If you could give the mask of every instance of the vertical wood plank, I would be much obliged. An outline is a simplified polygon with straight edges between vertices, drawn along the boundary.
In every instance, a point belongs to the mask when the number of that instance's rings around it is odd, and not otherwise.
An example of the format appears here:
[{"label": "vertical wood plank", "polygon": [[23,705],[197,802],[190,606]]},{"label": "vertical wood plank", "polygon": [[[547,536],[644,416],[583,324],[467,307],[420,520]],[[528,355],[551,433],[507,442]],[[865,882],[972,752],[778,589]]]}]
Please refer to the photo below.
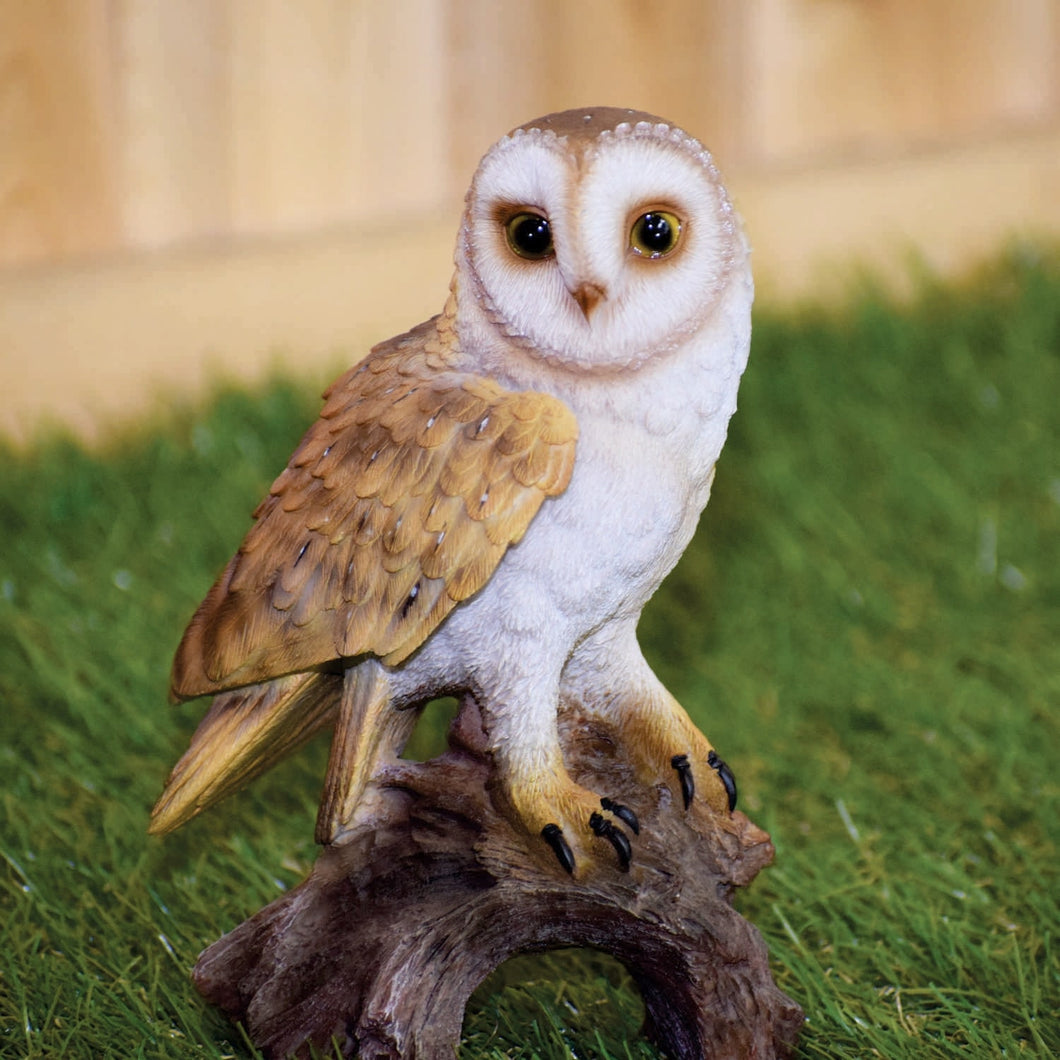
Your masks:
[{"label": "vertical wood plank", "polygon": [[553,23],[547,0],[531,0],[525,3],[498,3],[493,0],[447,0],[444,50],[450,70],[448,104],[450,135],[450,191],[454,196],[465,190],[481,154],[506,131],[550,109],[541,110],[542,86],[557,76],[551,57],[554,36]]},{"label": "vertical wood plank", "polygon": [[296,4],[280,0],[231,0],[229,75],[232,110],[228,132],[233,167],[231,191],[234,229],[241,233],[279,232],[318,227],[334,217],[352,173],[347,127],[350,123],[350,5],[342,0],[309,0]]},{"label": "vertical wood plank", "polygon": [[229,226],[228,175],[228,105],[225,76],[228,47],[226,3],[209,0],[113,0],[113,16],[119,43],[118,63],[119,91],[116,107],[120,139],[117,153],[124,239],[129,247],[158,247],[223,232]]},{"label": "vertical wood plank", "polygon": [[631,0],[585,0],[577,5],[555,0],[502,5],[483,0],[449,4],[449,53],[453,60],[454,169],[467,179],[484,149],[507,129],[550,111],[588,105],[628,106],[662,115],[701,137],[721,159],[736,159],[743,143],[740,80],[746,59],[746,23],[741,0],[666,0],[648,5]]},{"label": "vertical wood plank", "polygon": [[936,0],[914,4],[901,0],[748,0],[750,56],[746,87],[751,160],[758,162],[826,162],[833,156],[891,152],[926,145],[941,145],[1007,127],[1018,128],[1057,120],[1055,78],[1058,13],[1054,0],[1023,0],[1015,6],[1006,0]]},{"label": "vertical wood plank", "polygon": [[451,197],[450,148],[454,118],[449,109],[449,87],[454,59],[445,51],[445,6],[437,0],[393,0],[387,4],[353,3],[355,15],[351,45],[356,80],[351,84],[352,123],[339,131],[352,145],[356,179],[347,193],[351,204],[350,216],[373,221],[435,211]]},{"label": "vertical wood plank", "polygon": [[446,58],[440,47],[441,7],[433,0],[400,0],[387,4],[365,4],[350,0],[312,0],[294,5],[283,0],[235,0],[233,11],[232,97],[233,191],[236,230],[247,233],[295,230],[426,210],[439,201],[446,179],[448,131],[444,82],[447,72]]},{"label": "vertical wood plank", "polygon": [[938,122],[945,129],[964,136],[1043,126],[1058,117],[1057,49],[1060,45],[1060,5],[1053,0],[1022,0],[1017,4],[1001,0],[945,0],[940,9],[938,33],[954,42],[944,61],[934,63],[939,104]]},{"label": "vertical wood plank", "polygon": [[115,130],[109,116],[108,102],[113,91],[110,36],[106,4],[99,0],[42,0],[30,4],[19,0],[0,0],[0,266],[58,259],[72,255],[111,250],[121,241],[114,181]]},{"label": "vertical wood plank", "polygon": [[717,154],[734,155],[738,139],[740,87],[738,81],[744,46],[739,0],[667,0],[651,4],[597,0],[572,5],[551,0],[553,74],[545,84],[544,109],[560,109],[585,103],[627,106],[664,116],[702,138]]}]

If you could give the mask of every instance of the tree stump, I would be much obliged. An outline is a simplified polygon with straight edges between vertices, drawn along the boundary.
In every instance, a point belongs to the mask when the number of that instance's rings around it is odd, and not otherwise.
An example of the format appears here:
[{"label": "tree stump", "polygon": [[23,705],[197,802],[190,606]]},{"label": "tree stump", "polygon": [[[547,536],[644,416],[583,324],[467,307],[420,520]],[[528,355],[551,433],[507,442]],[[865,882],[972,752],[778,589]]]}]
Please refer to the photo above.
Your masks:
[{"label": "tree stump", "polygon": [[449,734],[450,750],[427,763],[392,760],[376,777],[349,831],[322,852],[306,880],[202,952],[194,971],[195,984],[205,998],[242,1023],[267,1057],[308,1056],[311,1045],[324,1052],[337,1040],[345,1057],[435,1059],[455,1056],[468,997],[497,966],[515,954],[569,946],[594,947],[623,962],[640,989],[646,1010],[644,1033],[672,1058],[764,1058],[789,1056],[802,1022],[802,1010],[777,988],[769,972],[766,947],[758,931],[732,909],[733,888],[747,884],[774,856],[769,837],[739,812],[718,815],[700,798],[686,812],[664,783],[648,790],[636,783],[620,745],[602,721],[577,704],[565,704],[559,722],[568,767],[574,780],[632,807],[642,823],[629,872],[609,867],[578,881],[565,873],[543,841],[528,841],[499,810],[491,785],[491,764],[476,704],[466,697]]}]

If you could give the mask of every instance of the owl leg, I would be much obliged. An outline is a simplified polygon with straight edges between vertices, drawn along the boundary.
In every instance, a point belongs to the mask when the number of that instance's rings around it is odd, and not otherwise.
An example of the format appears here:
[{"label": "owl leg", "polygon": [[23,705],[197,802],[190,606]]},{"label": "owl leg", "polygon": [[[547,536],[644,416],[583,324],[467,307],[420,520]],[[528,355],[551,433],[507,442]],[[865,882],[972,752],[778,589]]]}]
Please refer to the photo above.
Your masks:
[{"label": "owl leg", "polygon": [[536,703],[534,708],[508,706],[513,700],[486,699],[483,713],[501,783],[499,793],[522,830],[545,848],[566,872],[580,877],[600,863],[616,864],[621,871],[628,870],[632,856],[630,837],[640,830],[634,811],[576,784],[566,772],[556,726],[555,688],[550,693],[540,688],[538,695],[519,695],[519,704]]},{"label": "owl leg", "polygon": [[539,767],[509,766],[504,769],[503,796],[524,831],[532,837],[543,840],[565,872],[580,877],[598,863],[609,861],[623,871],[629,870],[633,853],[629,835],[639,832],[639,825],[633,811],[574,783],[567,774],[558,747],[551,765]]},{"label": "owl leg", "polygon": [[679,703],[653,676],[653,681],[612,699],[608,705],[608,720],[618,724],[625,749],[637,765],[637,771],[645,781],[656,782],[661,774],[677,785],[684,808],[688,809],[696,797],[704,798],[718,812],[732,812],[736,807],[737,787],[733,773],[711,744],[695,726]]},{"label": "owl leg", "polygon": [[736,805],[737,785],[732,771],[643,659],[635,638],[635,629],[631,624],[585,644],[565,672],[563,692],[600,715],[603,721],[619,729],[624,751],[632,760],[638,776],[644,784],[656,784],[661,777],[676,788],[686,810],[696,798],[703,798],[717,812],[732,812]]},{"label": "owl leg", "polygon": [[414,711],[396,711],[391,705],[389,680],[379,661],[371,659],[346,670],[339,713],[332,744],[323,794],[316,823],[316,842],[330,844],[351,821],[382,756],[402,745],[415,719]]}]

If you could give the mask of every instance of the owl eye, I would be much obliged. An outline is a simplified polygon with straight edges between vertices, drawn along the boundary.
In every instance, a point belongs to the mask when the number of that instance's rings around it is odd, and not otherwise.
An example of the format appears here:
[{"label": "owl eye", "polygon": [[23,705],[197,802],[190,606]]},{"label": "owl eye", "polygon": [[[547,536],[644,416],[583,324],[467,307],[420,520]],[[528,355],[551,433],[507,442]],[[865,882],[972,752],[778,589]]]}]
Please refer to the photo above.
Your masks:
[{"label": "owl eye", "polygon": [[525,211],[516,214],[506,222],[506,232],[508,243],[513,252],[519,256],[531,260],[540,260],[551,256],[553,252],[553,243],[549,219],[539,214]]},{"label": "owl eye", "polygon": [[681,223],[677,216],[667,211],[656,210],[648,212],[637,218],[630,232],[630,249],[638,255],[654,259],[666,256],[677,246],[681,232]]}]

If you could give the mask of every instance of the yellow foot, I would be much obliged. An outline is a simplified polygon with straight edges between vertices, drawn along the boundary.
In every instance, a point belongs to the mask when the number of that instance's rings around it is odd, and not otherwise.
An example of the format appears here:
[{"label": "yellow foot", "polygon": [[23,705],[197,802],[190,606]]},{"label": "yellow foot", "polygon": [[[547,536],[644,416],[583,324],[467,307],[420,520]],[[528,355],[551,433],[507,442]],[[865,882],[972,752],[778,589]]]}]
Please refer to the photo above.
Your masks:
[{"label": "yellow foot", "polygon": [[544,841],[562,868],[569,874],[580,877],[595,867],[609,863],[624,872],[629,870],[633,854],[630,836],[639,834],[639,821],[631,809],[607,797],[600,797],[564,777],[554,776],[544,780],[539,778],[527,785],[510,785],[506,795],[527,833]]},{"label": "yellow foot", "polygon": [[638,776],[646,783],[654,783],[671,768],[670,778],[677,782],[685,809],[689,808],[697,794],[705,799],[714,810],[720,813],[734,811],[737,799],[737,786],[731,769],[675,703],[673,712],[628,716],[622,732],[623,741],[634,758]]},{"label": "yellow foot", "polygon": [[[706,755],[706,764],[716,773],[724,791],[728,809],[730,813],[735,809],[737,802],[737,788],[735,779],[729,767],[712,748]],[[684,806],[687,811],[694,799],[695,787],[693,768],[686,753],[681,753],[671,757],[671,765],[678,775]]]}]

